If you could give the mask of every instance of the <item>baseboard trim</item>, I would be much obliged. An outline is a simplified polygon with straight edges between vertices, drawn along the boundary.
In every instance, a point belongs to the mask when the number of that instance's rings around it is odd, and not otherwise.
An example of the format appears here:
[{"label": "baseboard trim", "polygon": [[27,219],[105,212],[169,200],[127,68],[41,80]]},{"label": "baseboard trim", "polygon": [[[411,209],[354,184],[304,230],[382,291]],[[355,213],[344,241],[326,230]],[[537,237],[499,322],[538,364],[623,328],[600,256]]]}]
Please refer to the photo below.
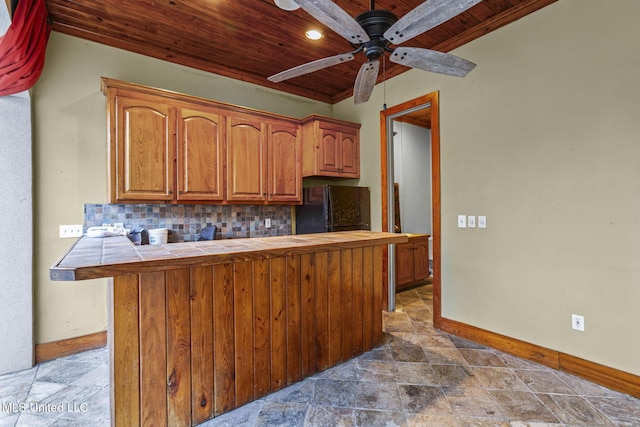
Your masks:
[{"label": "baseboard trim", "polygon": [[639,376],[560,352],[476,327],[441,317],[439,325],[440,329],[446,332],[534,362],[565,372],[618,391],[640,398],[640,376]]},{"label": "baseboard trim", "polygon": [[106,331],[68,339],[35,345],[35,362],[39,363],[58,358],[75,354],[84,351],[100,348],[106,346],[107,342],[107,333]]},{"label": "baseboard trim", "polygon": [[632,374],[566,354],[560,352],[560,370],[587,379],[592,382],[600,384],[606,387],[626,393],[635,397],[640,398],[640,376]]},{"label": "baseboard trim", "polygon": [[[609,388],[640,398],[640,376],[623,371],[540,346],[446,318],[440,317],[440,329],[446,332],[537,363],[558,370],[563,371]],[[89,350],[100,348],[107,345],[107,331],[43,344],[36,344],[35,349],[35,362],[39,363]]]}]

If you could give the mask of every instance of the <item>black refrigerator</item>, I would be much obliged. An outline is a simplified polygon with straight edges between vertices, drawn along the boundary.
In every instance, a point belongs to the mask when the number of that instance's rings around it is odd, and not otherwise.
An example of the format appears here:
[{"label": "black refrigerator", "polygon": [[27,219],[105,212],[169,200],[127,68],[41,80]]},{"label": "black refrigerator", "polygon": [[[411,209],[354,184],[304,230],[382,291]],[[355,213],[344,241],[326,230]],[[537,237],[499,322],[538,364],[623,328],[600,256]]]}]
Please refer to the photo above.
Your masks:
[{"label": "black refrigerator", "polygon": [[368,187],[324,185],[316,187],[303,188],[303,204],[296,206],[296,233],[301,234],[340,231],[355,230],[370,230],[370,193]]}]

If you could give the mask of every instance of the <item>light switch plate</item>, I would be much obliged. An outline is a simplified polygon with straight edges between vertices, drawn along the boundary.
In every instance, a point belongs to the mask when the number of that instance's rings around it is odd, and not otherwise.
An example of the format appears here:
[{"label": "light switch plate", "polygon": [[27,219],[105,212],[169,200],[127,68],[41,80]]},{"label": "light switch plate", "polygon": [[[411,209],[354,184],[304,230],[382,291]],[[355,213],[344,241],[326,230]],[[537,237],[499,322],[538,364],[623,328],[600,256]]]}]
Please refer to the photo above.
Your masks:
[{"label": "light switch plate", "polygon": [[458,215],[458,228],[467,228],[466,215]]},{"label": "light switch plate", "polygon": [[478,228],[487,228],[487,220],[486,216],[478,216]]},{"label": "light switch plate", "polygon": [[472,215],[468,215],[470,216],[467,216],[467,224],[468,228],[475,228],[476,226],[476,217]]}]

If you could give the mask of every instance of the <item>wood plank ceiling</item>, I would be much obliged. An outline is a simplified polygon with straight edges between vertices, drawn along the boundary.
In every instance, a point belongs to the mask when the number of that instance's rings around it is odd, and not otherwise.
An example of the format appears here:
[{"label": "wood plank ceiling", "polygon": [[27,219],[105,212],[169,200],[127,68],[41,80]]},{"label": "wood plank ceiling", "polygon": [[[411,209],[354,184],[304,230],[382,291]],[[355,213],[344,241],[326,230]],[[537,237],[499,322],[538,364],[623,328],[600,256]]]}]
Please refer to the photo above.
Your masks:
[{"label": "wood plank ceiling", "polygon": [[[279,83],[270,83],[267,77],[289,68],[314,60],[352,51],[353,47],[344,39],[321,24],[301,9],[291,12],[281,10],[270,0],[45,0],[54,31],[190,67],[329,103],[334,103],[349,97],[359,68],[366,59],[362,53],[355,60]],[[406,47],[421,47],[447,52],[546,6],[558,0],[484,0],[466,12],[407,42]],[[401,17],[422,2],[421,0],[379,0],[375,2],[375,9],[386,9]],[[371,8],[371,0],[334,0],[353,17]],[[409,69],[386,60],[384,74],[381,70],[378,82],[404,72]],[[305,32],[313,28],[321,29],[325,35],[320,41],[306,40]]]}]

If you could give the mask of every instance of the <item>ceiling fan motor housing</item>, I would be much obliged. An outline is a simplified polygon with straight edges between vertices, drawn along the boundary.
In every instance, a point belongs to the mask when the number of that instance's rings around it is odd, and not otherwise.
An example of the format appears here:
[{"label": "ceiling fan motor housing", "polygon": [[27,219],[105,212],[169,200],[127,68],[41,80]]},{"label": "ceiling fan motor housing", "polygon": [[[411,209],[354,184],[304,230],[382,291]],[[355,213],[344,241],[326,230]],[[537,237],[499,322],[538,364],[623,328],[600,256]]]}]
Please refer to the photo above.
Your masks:
[{"label": "ceiling fan motor housing", "polygon": [[358,15],[355,19],[369,36],[370,41],[363,43],[364,53],[369,61],[377,59],[384,54],[385,48],[389,43],[383,36],[387,29],[391,27],[398,19],[393,13],[385,10],[371,10]]}]

